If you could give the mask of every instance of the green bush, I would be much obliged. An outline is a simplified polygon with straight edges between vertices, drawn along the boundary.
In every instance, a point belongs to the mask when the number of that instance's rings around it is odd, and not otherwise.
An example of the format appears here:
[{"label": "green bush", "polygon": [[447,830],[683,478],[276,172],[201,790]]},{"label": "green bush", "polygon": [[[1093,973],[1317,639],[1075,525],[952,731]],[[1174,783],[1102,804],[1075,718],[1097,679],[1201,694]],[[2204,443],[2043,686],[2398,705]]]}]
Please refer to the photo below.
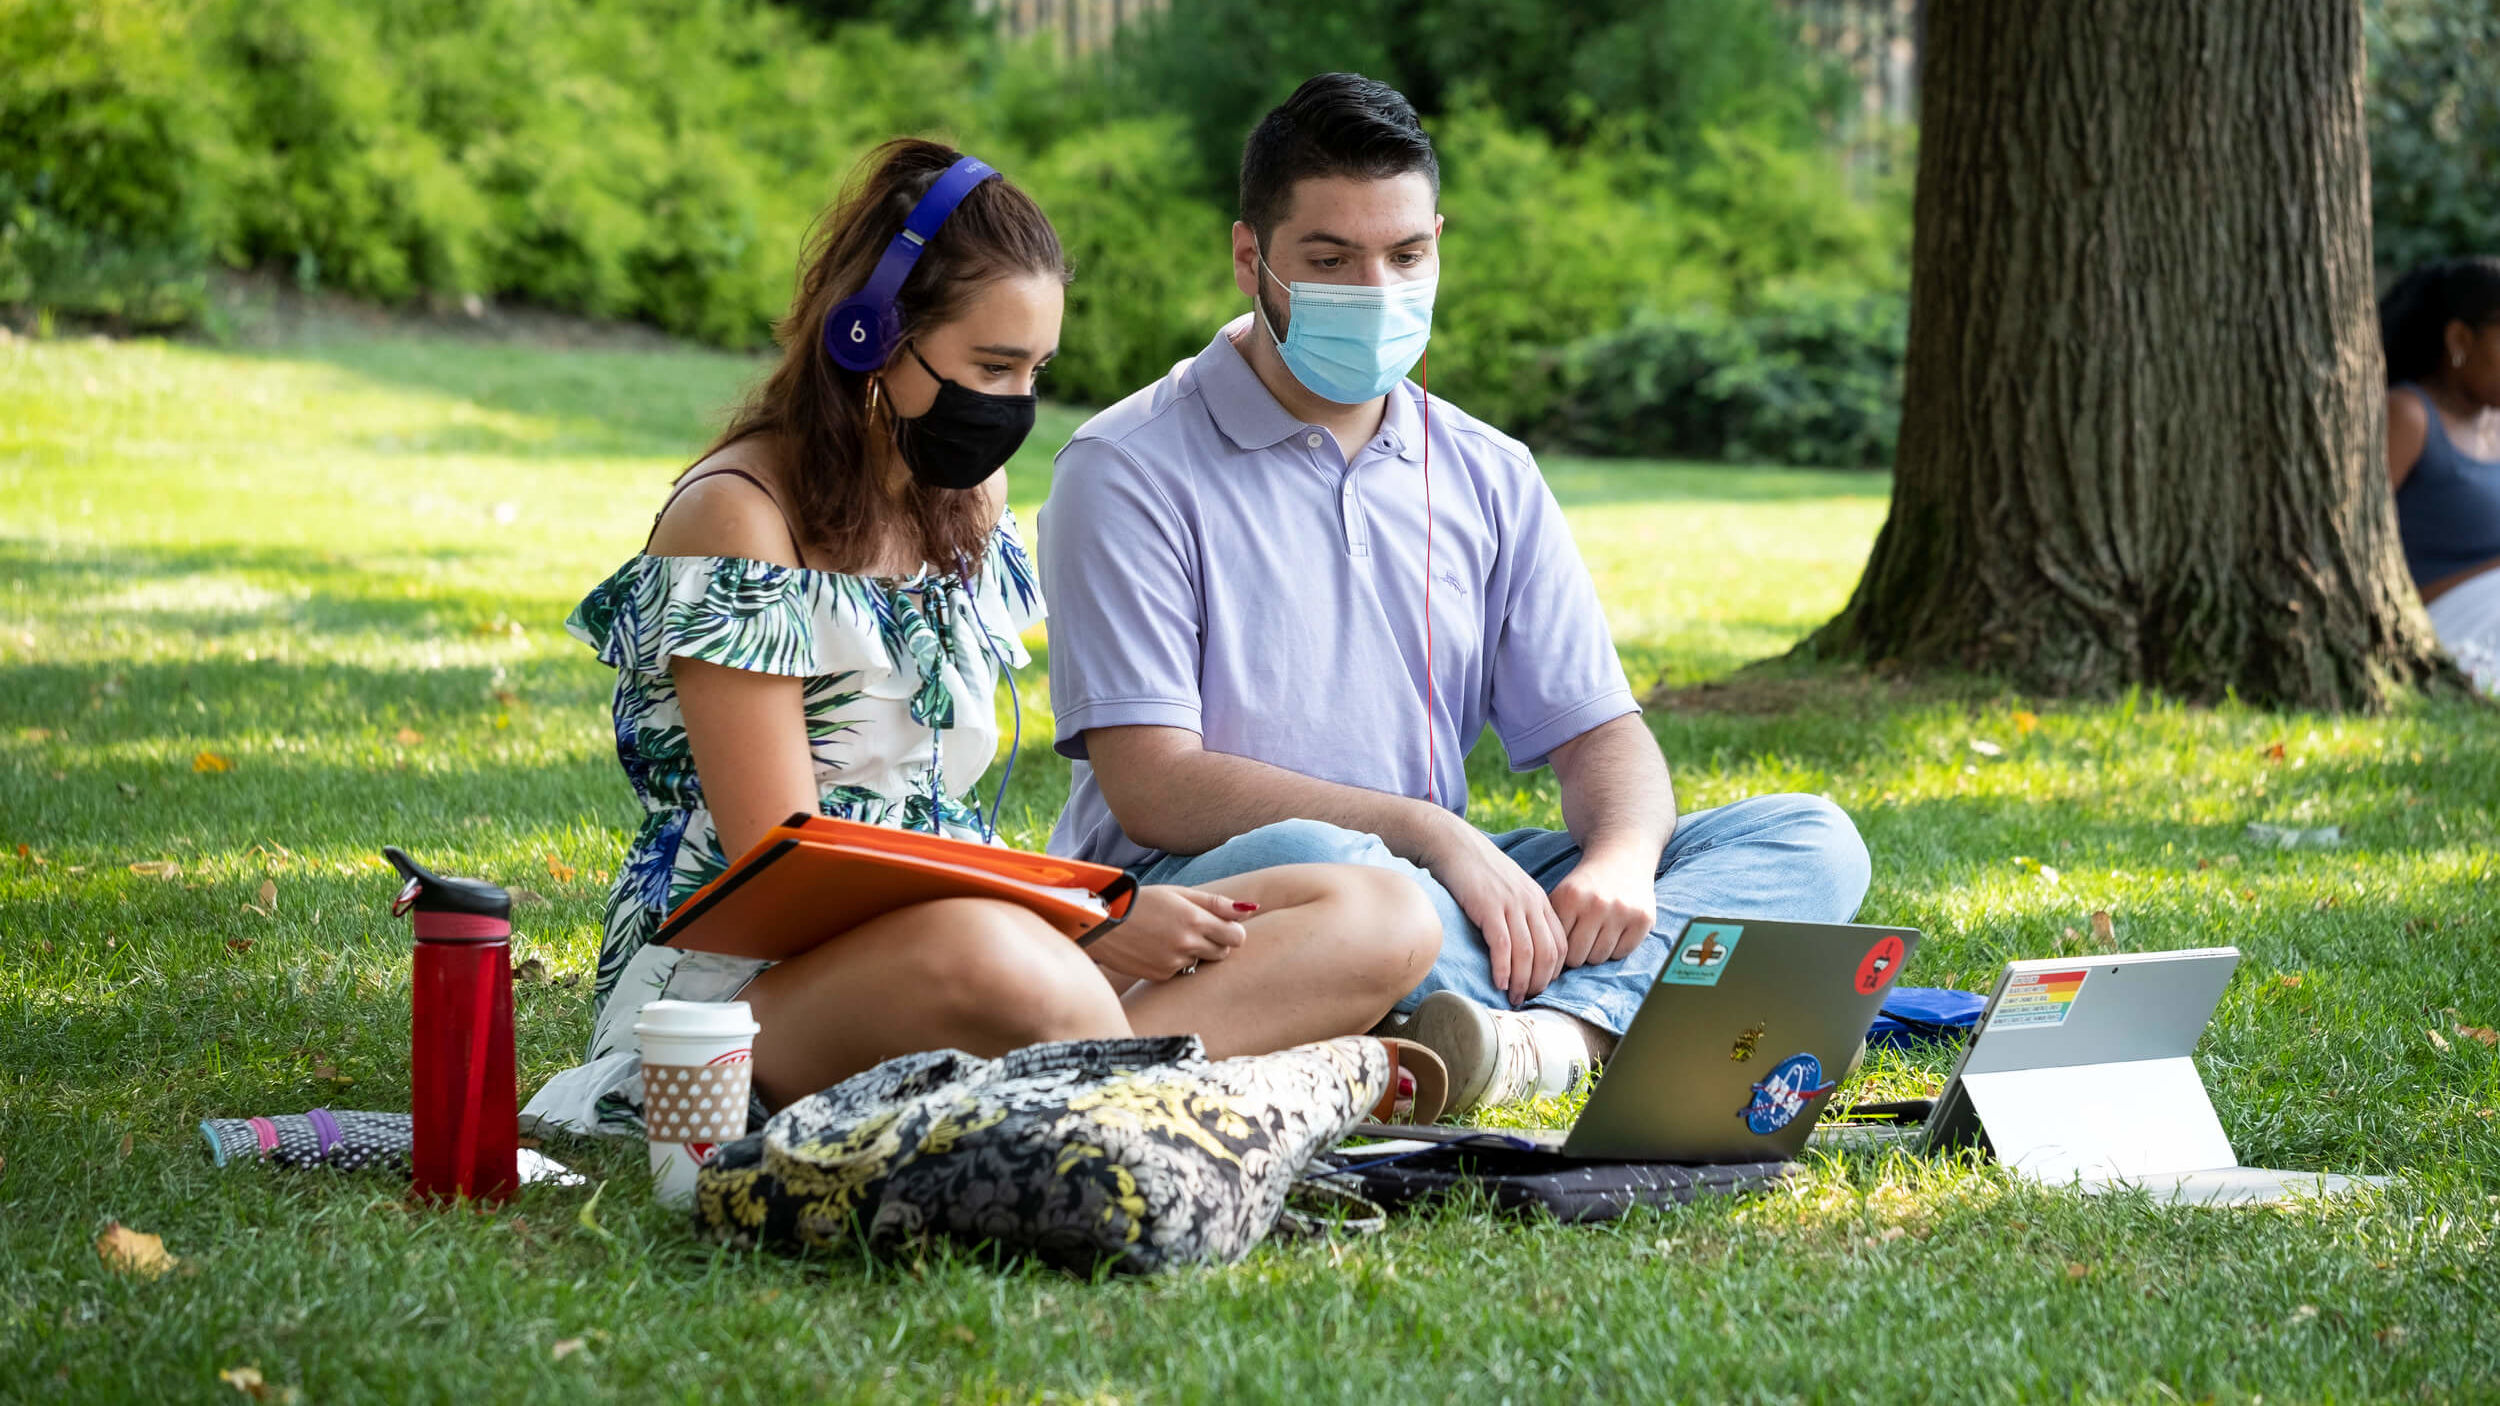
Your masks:
[{"label": "green bush", "polygon": [[2500,5],[2491,0],[2374,0],[2369,10],[2372,195],[2377,267],[2389,280],[2420,263],[2463,255],[2500,253],[2500,81]]},{"label": "green bush", "polygon": [[1206,201],[1170,193],[1169,176],[1186,138],[1174,120],[1121,120],[1071,136],[1017,168],[1017,176],[1050,215],[1074,267],[1059,353],[1049,373],[1052,396],[1103,405],[1120,398],[1203,348],[1218,326],[1247,305],[1232,284],[1229,265],[1231,215]]},{"label": "green bush", "polygon": [[215,159],[207,134],[214,128],[191,51],[175,37],[190,7],[147,0],[13,0],[0,15],[0,190],[0,305],[40,305],[144,327],[179,325],[205,307],[204,272],[212,234],[206,215]]},{"label": "green bush", "polygon": [[1591,338],[1573,347],[1564,368],[1565,395],[1548,429],[1554,440],[1587,452],[1855,468],[1889,466],[1898,435],[1900,377],[1906,342],[1906,306],[1896,295],[1841,295],[1808,287],[1777,291],[1746,314],[1699,306],[1673,315],[1645,317],[1620,331]]},{"label": "green bush", "polygon": [[[1607,0],[1544,36],[1606,92],[1634,93],[1676,64],[1675,86],[1600,117],[1537,67],[1532,8],[1504,0],[1432,0],[1407,28],[1372,0],[1326,15],[1299,0],[1272,11],[1237,0],[1178,7],[1108,67],[944,25],[916,37],[842,17],[950,7],[932,0],[447,0],[0,0],[0,116],[14,139],[0,149],[0,303],[164,326],[200,315],[210,265],[276,269],[316,286],[392,303],[490,297],[621,318],[733,348],[761,346],[787,303],[805,232],[863,151],[897,132],[929,133],[980,151],[1032,190],[1052,215],[1077,267],[1053,394],[1106,403],[1163,374],[1244,305],[1229,276],[1230,182],[1243,127],[1310,70],[1352,62],[1413,81],[1444,155],[1449,236],[1431,367],[1435,388],[1499,423],[1528,432],[1554,416],[1568,347],[1651,308],[1748,308],[1773,287],[1810,278],[1856,290],[1896,285],[1905,225],[1889,202],[1856,199],[1812,133],[1794,52],[1755,0],[1717,29],[1692,0]],[[1623,25],[1653,10],[1668,27],[1632,46]]]}]

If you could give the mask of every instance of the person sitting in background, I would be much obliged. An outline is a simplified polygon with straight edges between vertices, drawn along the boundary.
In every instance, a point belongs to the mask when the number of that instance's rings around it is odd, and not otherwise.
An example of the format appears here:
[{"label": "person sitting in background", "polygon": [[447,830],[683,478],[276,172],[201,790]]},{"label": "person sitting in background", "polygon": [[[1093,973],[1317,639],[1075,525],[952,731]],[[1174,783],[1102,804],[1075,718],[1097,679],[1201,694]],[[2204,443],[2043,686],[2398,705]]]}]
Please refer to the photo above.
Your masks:
[{"label": "person sitting in background", "polygon": [[[617,751],[644,813],[608,899],[589,1062],[548,1082],[527,1110],[536,1122],[586,1132],[639,1122],[637,1012],[650,1000],[749,1001],[757,1024],[753,1083],[768,1110],[901,1054],[948,1047],[987,1057],[1046,1040],[1196,1033],[1217,1058],[1363,1032],[1422,975],[1439,943],[1439,923],[1411,884],[1373,869],[1303,865],[1229,876],[1221,894],[1161,885],[1139,891],[1124,924],[1085,949],[1007,901],[959,897],[902,908],[778,965],[655,944],[662,919],[785,818],[800,811],[976,841],[995,838],[966,798],[998,750],[994,691],[1003,671],[1030,662],[1018,636],[1044,613],[999,472],[1033,425],[1035,380],[1058,348],[1068,270],[1056,232],[1026,193],[940,144],[901,139],[874,152],[856,189],[830,214],[780,333],[781,360],[665,502],[644,549],[588,595],[566,625],[619,674],[613,705]],[[862,289],[931,189],[948,176],[971,183],[898,285],[898,335],[880,367],[855,372],[831,355],[829,320]]]},{"label": "person sitting in background", "polygon": [[[1424,352],[1441,258],[1437,157],[1409,102],[1386,84],[1342,72],[1310,79],[1259,124],[1246,143],[1229,262],[1248,309],[1168,376],[1091,419],[1062,452],[1040,523],[1042,575],[1056,605],[1050,664],[1059,751],[1075,760],[1073,791],[1052,838],[1054,852],[1128,866],[1146,882],[1206,883],[1280,862],[1356,861],[1411,876],[1433,901],[1444,928],[1439,963],[1398,1005],[1414,1018],[1397,1029],[1446,1061],[1452,1109],[1566,1090],[1609,1052],[1656,979],[1685,920],[1699,913],[1846,921],[1867,889],[1870,860],[1853,824],[1828,798],[1762,795],[1678,818],[1668,770],[1627,683],[1589,574],[1528,449],[1407,379]],[[1467,750],[1489,724],[1519,770],[1553,766],[1567,829],[1484,834],[1467,820]]]},{"label": "person sitting in background", "polygon": [[2500,694],[2500,259],[2479,256],[2419,266],[2396,282],[2379,306],[2388,377],[2388,466],[2407,563],[2441,644],[2482,690]]}]

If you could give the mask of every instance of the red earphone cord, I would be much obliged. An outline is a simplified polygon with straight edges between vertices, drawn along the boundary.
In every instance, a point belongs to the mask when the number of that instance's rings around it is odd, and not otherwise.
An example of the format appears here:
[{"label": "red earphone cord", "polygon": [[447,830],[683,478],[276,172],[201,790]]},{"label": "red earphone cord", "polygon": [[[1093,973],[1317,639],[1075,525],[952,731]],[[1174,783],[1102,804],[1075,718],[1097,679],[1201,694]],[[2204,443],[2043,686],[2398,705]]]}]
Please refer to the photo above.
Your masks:
[{"label": "red earphone cord", "polygon": [[1426,801],[1436,803],[1437,741],[1434,724],[1434,702],[1435,684],[1432,616],[1430,612],[1433,524],[1431,497],[1430,459],[1431,455],[1430,428],[1431,415],[1428,385],[1428,351],[1418,362],[1419,387],[1424,394],[1423,417],[1424,451],[1424,504],[1426,519],[1423,590],[1424,639],[1426,647],[1426,663],[1422,694],[1428,758],[1426,788]]}]

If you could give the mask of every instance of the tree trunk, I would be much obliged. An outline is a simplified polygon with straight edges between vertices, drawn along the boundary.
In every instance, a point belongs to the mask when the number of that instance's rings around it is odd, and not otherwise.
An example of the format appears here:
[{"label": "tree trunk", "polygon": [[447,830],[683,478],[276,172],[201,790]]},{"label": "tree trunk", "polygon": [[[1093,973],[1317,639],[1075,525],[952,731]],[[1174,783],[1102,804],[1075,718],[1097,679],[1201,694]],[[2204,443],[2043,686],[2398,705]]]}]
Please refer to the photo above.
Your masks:
[{"label": "tree trunk", "polygon": [[2187,696],[2328,709],[2379,705],[2395,686],[2449,676],[2403,566],[2384,469],[2384,380],[2372,298],[2361,0],[1929,0],[1904,413],[1891,514],[1850,605],[1800,648],[1808,656],[1988,670],[2045,693],[2102,693],[2138,682]]}]

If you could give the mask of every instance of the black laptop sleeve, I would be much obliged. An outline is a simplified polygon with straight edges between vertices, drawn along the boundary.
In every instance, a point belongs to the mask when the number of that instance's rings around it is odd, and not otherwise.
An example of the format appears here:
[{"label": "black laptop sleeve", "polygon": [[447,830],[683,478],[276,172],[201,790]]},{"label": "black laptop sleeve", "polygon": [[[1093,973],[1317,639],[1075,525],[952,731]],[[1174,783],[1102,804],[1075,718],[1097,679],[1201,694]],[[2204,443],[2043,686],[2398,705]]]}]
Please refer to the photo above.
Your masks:
[{"label": "black laptop sleeve", "polygon": [[1383,1157],[1355,1148],[1328,1153],[1323,1161],[1359,1185],[1362,1194],[1392,1212],[1479,1188],[1496,1207],[1519,1215],[1544,1210],[1566,1224],[1618,1219],[1633,1206],[1675,1206],[1702,1196],[1742,1194],[1770,1187],[1796,1171],[1796,1163],[1780,1161],[1722,1164],[1586,1161],[1538,1149],[1452,1144]]}]

